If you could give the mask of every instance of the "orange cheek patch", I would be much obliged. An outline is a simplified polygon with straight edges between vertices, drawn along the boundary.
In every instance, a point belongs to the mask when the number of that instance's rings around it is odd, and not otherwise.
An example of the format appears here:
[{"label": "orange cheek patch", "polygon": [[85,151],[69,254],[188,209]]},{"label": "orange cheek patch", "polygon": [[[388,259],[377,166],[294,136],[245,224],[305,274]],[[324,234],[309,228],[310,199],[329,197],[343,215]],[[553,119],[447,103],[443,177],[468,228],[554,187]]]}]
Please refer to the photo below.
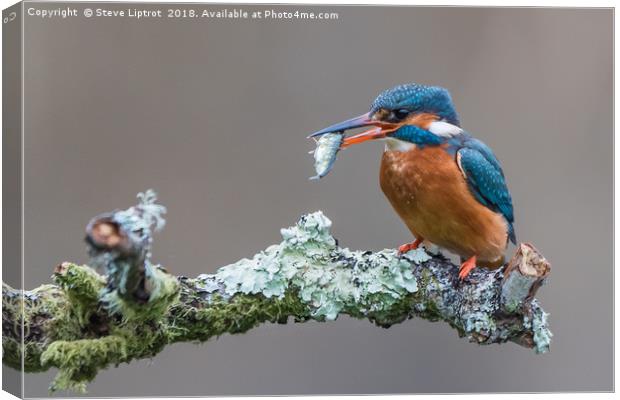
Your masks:
[{"label": "orange cheek patch", "polygon": [[407,118],[404,122],[404,124],[409,125],[414,125],[419,127],[423,129],[428,129],[429,125],[433,122],[439,119],[436,115],[429,113],[421,113],[419,114],[415,114]]}]

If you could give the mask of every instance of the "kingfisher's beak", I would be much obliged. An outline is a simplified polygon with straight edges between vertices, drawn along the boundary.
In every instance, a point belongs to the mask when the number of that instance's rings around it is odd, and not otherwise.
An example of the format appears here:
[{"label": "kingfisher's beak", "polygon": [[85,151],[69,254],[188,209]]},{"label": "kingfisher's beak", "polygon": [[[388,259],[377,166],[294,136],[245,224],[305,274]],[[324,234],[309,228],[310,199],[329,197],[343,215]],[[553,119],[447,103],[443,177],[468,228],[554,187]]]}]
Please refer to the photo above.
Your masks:
[{"label": "kingfisher's beak", "polygon": [[347,147],[351,145],[365,142],[371,140],[383,138],[395,130],[396,124],[389,123],[377,120],[371,118],[369,113],[367,113],[362,115],[333,125],[316,132],[308,137],[315,137],[334,132],[343,132],[352,129],[372,126],[372,128],[353,136],[345,138],[341,146],[341,148]]}]

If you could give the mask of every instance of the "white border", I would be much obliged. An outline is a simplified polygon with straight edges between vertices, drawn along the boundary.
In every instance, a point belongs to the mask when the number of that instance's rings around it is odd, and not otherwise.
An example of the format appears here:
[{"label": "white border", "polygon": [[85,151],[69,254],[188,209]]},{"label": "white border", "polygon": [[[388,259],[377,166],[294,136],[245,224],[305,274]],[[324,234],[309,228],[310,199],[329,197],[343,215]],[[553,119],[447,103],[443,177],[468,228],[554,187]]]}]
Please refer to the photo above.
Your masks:
[{"label": "white border", "polygon": [[[581,2],[561,0],[523,1],[505,0],[500,2],[491,0],[478,0],[474,1],[460,0],[439,1],[435,0],[427,0],[423,2],[418,2],[407,0],[373,1],[363,0],[319,0],[307,1],[291,0],[284,2],[274,2],[250,0],[240,1],[231,1],[215,0],[208,3],[220,3],[259,4],[263,3],[280,4],[300,4],[339,5],[408,5],[431,6],[470,6],[493,7],[582,7],[586,8],[599,7],[616,7],[617,1],[590,0]],[[570,400],[585,398],[597,400],[615,398],[613,393],[577,393],[529,394],[484,394],[458,395],[462,399],[472,400],[481,397],[493,399],[515,399],[524,397],[530,399]],[[615,157],[619,149],[619,145],[615,138],[616,129],[614,124],[614,270],[617,265],[615,256],[619,248],[618,217],[615,211],[618,201],[618,186],[619,166],[615,161]],[[380,395],[372,398],[396,400],[413,399],[432,399],[443,400],[452,399],[454,395]],[[614,272],[614,332],[618,332],[618,298],[615,294],[615,290],[618,286],[620,274]],[[617,49],[618,33],[614,29],[614,77],[618,69]],[[617,388],[618,378],[618,370],[615,366],[615,362],[618,358],[618,348],[614,344],[614,387]],[[614,78],[614,122],[618,114],[618,106],[615,95],[618,91],[618,83]],[[139,0],[130,2],[137,3],[198,3],[200,2],[166,1],[148,1]],[[225,399],[281,399],[278,397],[228,397]],[[329,396],[329,398],[355,399],[367,398],[370,396]],[[15,1],[5,0],[0,0],[2,10],[16,3]],[[0,392],[0,400],[14,397],[4,392]],[[86,0],[81,3],[98,3],[94,0]],[[317,399],[328,398],[328,396],[311,396]],[[293,399],[301,399],[305,396],[289,396]],[[22,163],[23,159],[23,131],[22,133]],[[165,397],[159,397],[156,399],[172,399]],[[23,24],[22,26],[22,47],[23,45]],[[2,49],[2,43],[0,39],[0,53]],[[2,145],[0,141],[0,155],[2,150]],[[23,255],[23,236],[22,238],[22,257]],[[22,111],[22,129],[24,115]],[[22,210],[22,227],[23,225],[23,208]],[[0,226],[2,221],[2,217],[0,213]],[[0,232],[0,243],[2,238],[2,232]],[[22,79],[22,94],[24,81]],[[23,95],[22,97],[22,110],[23,112]],[[24,199],[22,190],[22,205]],[[23,282],[23,268],[22,270],[22,284]],[[0,207],[2,200],[0,195]],[[0,374],[0,385],[2,378]],[[58,399],[62,397],[53,396]],[[0,73],[2,68],[0,64]]]}]

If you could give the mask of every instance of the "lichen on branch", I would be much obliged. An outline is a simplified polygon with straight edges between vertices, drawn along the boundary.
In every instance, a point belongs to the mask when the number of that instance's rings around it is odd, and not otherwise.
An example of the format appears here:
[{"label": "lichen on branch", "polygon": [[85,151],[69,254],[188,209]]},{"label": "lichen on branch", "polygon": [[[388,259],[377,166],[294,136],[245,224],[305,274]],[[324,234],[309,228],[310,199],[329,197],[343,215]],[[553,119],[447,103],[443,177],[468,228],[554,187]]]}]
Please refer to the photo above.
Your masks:
[{"label": "lichen on branch", "polygon": [[[543,353],[548,350],[551,338],[546,315],[533,296],[549,274],[549,265],[533,246],[523,243],[507,267],[492,271],[476,269],[462,283],[458,278],[458,268],[441,255],[431,255],[421,248],[402,255],[391,249],[379,251],[354,251],[339,246],[330,232],[331,221],[320,212],[304,215],[296,225],[281,230],[282,241],[249,258],[220,268],[213,274],[202,274],[195,278],[175,277],[151,261],[152,233],[162,227],[164,208],[156,203],[154,192],[146,192],[137,206],[95,217],[87,226],[87,237],[93,266],[99,266],[103,275],[88,267],[63,262],[53,274],[54,284],[21,293],[3,284],[3,362],[18,369],[23,355],[26,372],[35,372],[54,367],[60,370],[50,390],[68,389],[83,391],[100,369],[137,359],[154,356],[168,344],[185,341],[203,341],[227,333],[242,333],[264,322],[278,323],[333,320],[342,315],[366,319],[385,328],[415,316],[434,321],[445,321],[473,343],[487,344],[511,341]],[[20,325],[22,317],[24,326],[23,345]]]}]

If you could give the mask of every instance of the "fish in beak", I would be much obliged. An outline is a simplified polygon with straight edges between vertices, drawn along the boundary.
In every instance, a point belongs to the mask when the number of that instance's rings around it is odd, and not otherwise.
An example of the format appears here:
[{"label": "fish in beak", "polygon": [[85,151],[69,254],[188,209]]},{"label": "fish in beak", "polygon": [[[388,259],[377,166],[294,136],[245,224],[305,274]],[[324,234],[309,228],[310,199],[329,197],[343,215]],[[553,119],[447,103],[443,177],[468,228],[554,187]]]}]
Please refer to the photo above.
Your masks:
[{"label": "fish in beak", "polygon": [[330,133],[338,132],[342,132],[353,129],[365,127],[373,127],[363,132],[346,138],[345,138],[341,144],[341,148],[345,148],[354,144],[357,144],[372,140],[384,138],[389,134],[397,130],[401,126],[398,124],[382,121],[371,118],[370,113],[367,113],[362,115],[333,125],[316,132],[309,136],[313,138]]}]

